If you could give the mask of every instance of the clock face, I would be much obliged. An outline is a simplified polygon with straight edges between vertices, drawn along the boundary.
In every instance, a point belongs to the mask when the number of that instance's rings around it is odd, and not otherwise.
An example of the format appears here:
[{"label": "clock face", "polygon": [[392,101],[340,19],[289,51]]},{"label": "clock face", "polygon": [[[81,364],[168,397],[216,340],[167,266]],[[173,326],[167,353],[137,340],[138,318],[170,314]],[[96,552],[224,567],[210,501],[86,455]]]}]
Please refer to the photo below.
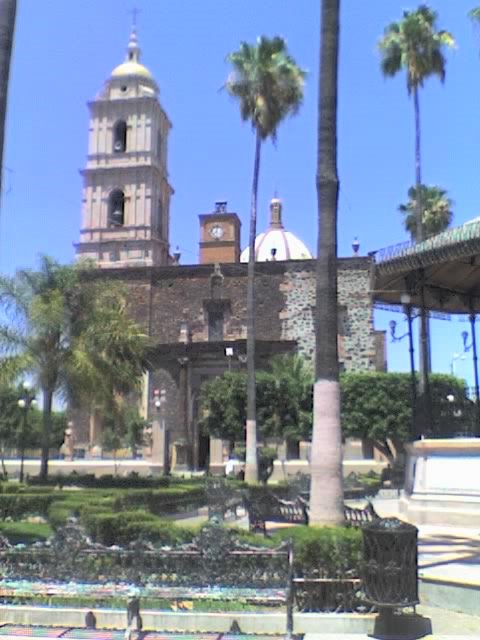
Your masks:
[{"label": "clock face", "polygon": [[223,227],[217,224],[211,227],[209,232],[212,237],[216,239],[220,239],[224,236],[224,231]]}]

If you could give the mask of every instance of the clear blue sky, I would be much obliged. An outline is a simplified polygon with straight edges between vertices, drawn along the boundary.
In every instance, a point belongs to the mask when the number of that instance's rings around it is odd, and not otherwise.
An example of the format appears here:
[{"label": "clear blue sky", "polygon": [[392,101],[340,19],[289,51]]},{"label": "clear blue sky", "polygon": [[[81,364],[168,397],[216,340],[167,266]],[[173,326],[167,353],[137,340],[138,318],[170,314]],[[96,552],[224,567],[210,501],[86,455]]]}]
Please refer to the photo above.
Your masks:
[{"label": "clear blue sky", "polygon": [[[269,200],[275,191],[283,198],[285,225],[307,242],[313,252],[316,244],[316,200],[315,181],[320,1],[266,0],[134,0],[139,10],[139,38],[144,61],[158,81],[162,103],[174,125],[170,140],[169,172],[175,191],[171,209],[171,247],[181,246],[183,264],[198,261],[198,214],[210,212],[216,199],[226,199],[243,221],[242,238],[246,240],[254,141],[248,126],[241,123],[237,107],[220,88],[228,72],[225,56],[243,40],[252,41],[259,35],[284,35],[297,62],[309,71],[304,105],[298,116],[281,126],[277,147],[266,147],[261,172],[259,230],[267,225]],[[132,0],[19,0],[8,112],[5,187],[0,240],[0,269],[12,273],[17,267],[34,265],[37,253],[47,253],[63,261],[73,260],[73,242],[78,240],[81,203],[81,180],[78,170],[83,167],[87,149],[88,114],[85,102],[94,98],[113,68],[123,60],[131,23]],[[376,45],[385,25],[399,18],[404,8],[415,8],[416,4],[397,0],[365,2],[342,0],[339,105],[339,169],[341,188],[339,219],[339,254],[349,256],[354,235],[360,238],[362,254],[407,239],[396,210],[414,179],[413,106],[407,97],[404,75],[388,81],[381,76]],[[479,151],[480,147],[480,32],[475,32],[466,15],[476,0],[438,0],[430,4],[439,11],[439,26],[453,32],[459,47],[448,56],[446,85],[430,79],[421,95],[424,182],[446,187],[455,204],[455,223],[480,215]],[[453,352],[461,350],[460,332],[468,326],[457,321],[433,323],[433,363],[436,370],[448,371]],[[388,345],[390,369],[408,369],[407,344]],[[376,327],[385,329],[393,316],[402,324],[401,315],[378,313]],[[457,364],[457,372],[472,381],[470,356]]]}]

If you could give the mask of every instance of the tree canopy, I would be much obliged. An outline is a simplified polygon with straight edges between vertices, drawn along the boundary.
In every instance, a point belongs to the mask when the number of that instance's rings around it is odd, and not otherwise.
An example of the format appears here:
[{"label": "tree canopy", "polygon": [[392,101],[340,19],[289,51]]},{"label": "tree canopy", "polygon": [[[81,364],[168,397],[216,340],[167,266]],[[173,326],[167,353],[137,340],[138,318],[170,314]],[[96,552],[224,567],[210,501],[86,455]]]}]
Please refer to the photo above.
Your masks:
[{"label": "tree canopy", "polygon": [[404,11],[402,20],[390,24],[385,30],[384,35],[379,42],[379,48],[381,55],[381,69],[385,76],[393,76],[404,69],[406,73],[407,89],[409,93],[423,86],[425,80],[432,75],[436,75],[443,83],[445,76],[445,70],[446,62],[444,50],[455,45],[455,41],[451,33],[445,30],[437,30],[436,24],[438,13],[422,3],[415,11]]},{"label": "tree canopy", "polygon": [[303,101],[303,94],[306,71],[300,68],[288,51],[286,41],[279,36],[271,38],[260,36],[254,45],[242,41],[239,49],[226,57],[234,68],[227,79],[225,86],[228,93],[239,101],[240,111],[243,120],[251,122],[253,128],[264,141],[270,137],[276,139],[278,126],[286,117],[297,113]]},{"label": "tree canopy", "polygon": [[107,404],[117,396],[134,390],[139,383],[145,364],[147,338],[127,314],[126,295],[120,285],[93,277],[92,267],[86,264],[61,265],[51,258],[42,256],[38,271],[20,270],[14,277],[0,276],[0,303],[5,319],[0,325],[0,381],[8,382],[21,375],[29,375],[43,396],[43,436],[41,476],[47,475],[53,398],[57,393],[76,402]]},{"label": "tree canopy", "polygon": [[[380,451],[392,461],[401,448],[401,444],[411,439],[411,374],[403,373],[366,372],[364,373],[346,373],[341,376],[342,406],[342,427],[344,437],[353,437],[371,440]],[[436,428],[440,432],[444,431],[450,435],[457,430],[462,431],[462,416],[456,416],[455,411],[459,406],[468,407],[468,403],[464,381],[449,375],[431,374],[432,401]],[[449,402],[449,396],[453,396],[455,402]]]},{"label": "tree canopy", "polygon": [[[420,199],[422,211],[422,223],[424,235],[426,238],[444,231],[449,227],[453,219],[452,201],[448,196],[446,190],[438,186],[431,186],[421,185]],[[416,213],[418,205],[417,188],[413,185],[408,192],[409,201],[405,204],[400,204],[398,209],[404,218],[404,226],[414,240],[417,240],[417,232]]]},{"label": "tree canopy", "polygon": [[[342,400],[341,418],[343,438],[358,438],[369,440],[393,462],[402,444],[412,438],[411,387],[411,375],[406,373],[366,372],[348,372],[340,375],[340,385]],[[309,440],[312,433],[312,374],[300,358],[283,357],[272,364],[272,370],[259,372],[257,378],[258,417],[259,433],[262,438],[274,437]],[[244,440],[246,377],[242,372],[231,372],[205,382],[202,387],[200,399],[202,412],[201,427],[207,434],[233,442]],[[472,403],[467,398],[464,381],[450,375],[432,374],[431,381],[434,421],[437,433],[450,435],[457,431],[463,431],[471,418]]]}]

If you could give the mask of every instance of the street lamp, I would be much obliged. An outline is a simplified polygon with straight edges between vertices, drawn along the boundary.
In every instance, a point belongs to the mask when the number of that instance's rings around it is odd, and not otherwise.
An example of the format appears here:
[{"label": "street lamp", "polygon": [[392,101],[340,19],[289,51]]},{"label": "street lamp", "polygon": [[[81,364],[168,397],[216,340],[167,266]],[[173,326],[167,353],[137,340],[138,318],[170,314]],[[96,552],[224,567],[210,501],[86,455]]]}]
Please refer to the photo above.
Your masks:
[{"label": "street lamp", "polygon": [[234,354],[234,350],[233,347],[227,347],[229,346],[225,347],[225,356],[227,357],[228,361],[228,371],[231,372],[231,364],[232,358]]},{"label": "street lamp", "polygon": [[24,478],[25,439],[27,431],[28,417],[28,413],[31,407],[33,407],[37,404],[34,392],[31,389],[29,383],[25,381],[22,385],[22,394],[18,401],[18,405],[23,411],[22,427],[20,434],[20,459],[21,457],[20,466],[20,482],[23,482]]},{"label": "street lamp", "polygon": [[407,318],[408,328],[407,332],[400,336],[396,336],[396,330],[397,324],[395,320],[391,320],[389,324],[392,342],[399,342],[408,336],[409,340],[410,369],[411,379],[411,394],[412,416],[412,436],[417,435],[416,418],[416,405],[417,399],[415,370],[414,353],[414,347],[412,325],[414,317],[412,313],[411,298],[408,293],[403,293],[400,297],[404,312]]},{"label": "street lamp", "polygon": [[462,335],[464,348],[464,352],[468,352],[472,348],[472,353],[474,372],[475,393],[476,427],[475,431],[476,435],[480,435],[480,415],[479,384],[478,361],[477,353],[476,332],[475,324],[476,322],[476,316],[472,305],[469,317],[471,332],[471,341],[470,345],[467,344],[468,338],[468,332],[463,330]]},{"label": "street lamp", "polygon": [[450,365],[451,375],[456,376],[456,361],[459,360],[465,360],[466,358],[465,354],[454,353],[450,362]]},{"label": "street lamp", "polygon": [[67,427],[64,431],[64,442],[65,458],[73,461],[74,456],[73,429],[74,425],[73,421],[68,421]]}]

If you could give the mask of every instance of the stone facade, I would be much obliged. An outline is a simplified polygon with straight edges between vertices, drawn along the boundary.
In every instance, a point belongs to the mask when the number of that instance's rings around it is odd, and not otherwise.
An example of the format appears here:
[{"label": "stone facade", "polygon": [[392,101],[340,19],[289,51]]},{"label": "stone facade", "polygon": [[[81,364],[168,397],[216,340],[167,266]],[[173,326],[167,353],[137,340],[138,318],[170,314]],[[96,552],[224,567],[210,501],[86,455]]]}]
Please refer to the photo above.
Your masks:
[{"label": "stone facade", "polygon": [[[343,370],[375,370],[375,333],[373,329],[373,312],[369,288],[369,261],[363,258],[340,259],[338,272],[339,332],[339,357]],[[298,346],[298,352],[311,361],[314,356],[315,343],[314,326],[315,300],[315,277],[314,262],[310,260],[310,264],[300,266],[293,263],[285,273],[285,280],[282,287],[285,297],[285,304],[281,314],[282,330],[282,339],[295,340]]]},{"label": "stone facade", "polygon": [[[247,264],[232,263],[220,265],[183,265],[147,268],[101,269],[98,277],[120,279],[129,290],[128,297],[132,315],[156,343],[145,399],[144,414],[153,417],[153,389],[165,388],[168,397],[166,413],[171,442],[191,442],[197,459],[197,464],[201,464],[202,439],[198,431],[198,395],[202,382],[211,376],[220,375],[229,368],[240,369],[245,367],[246,335]],[[315,260],[257,263],[256,268],[257,318],[257,367],[267,367],[269,358],[278,353],[298,352],[311,360],[314,354]],[[339,359],[344,370],[374,370],[376,366],[376,334],[373,327],[373,311],[369,289],[370,259],[356,257],[339,260]],[[77,425],[77,441],[88,442],[93,429],[86,420],[83,426]],[[225,355],[225,346],[233,347],[233,356],[229,358]]]}]

